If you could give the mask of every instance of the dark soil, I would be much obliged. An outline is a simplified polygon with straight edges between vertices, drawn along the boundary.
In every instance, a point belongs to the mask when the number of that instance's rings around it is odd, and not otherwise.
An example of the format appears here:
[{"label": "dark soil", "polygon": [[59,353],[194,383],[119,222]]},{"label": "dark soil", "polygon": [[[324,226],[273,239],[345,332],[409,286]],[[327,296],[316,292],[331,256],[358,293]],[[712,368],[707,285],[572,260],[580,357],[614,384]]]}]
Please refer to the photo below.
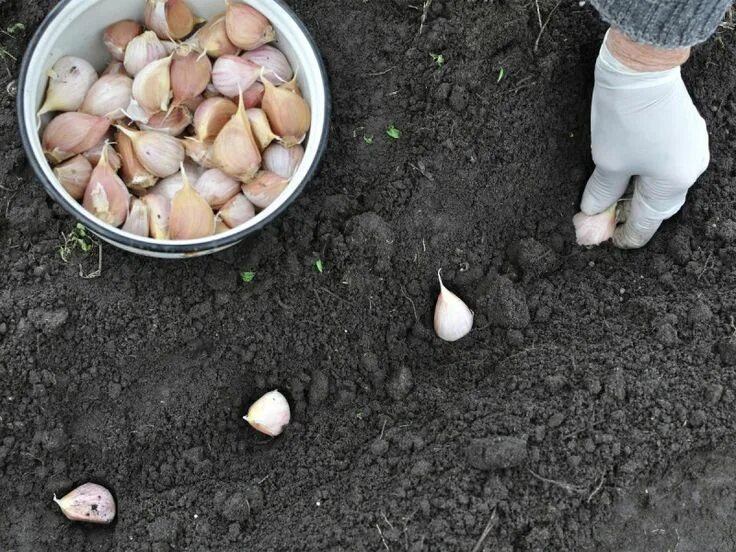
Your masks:
[{"label": "dark soil", "polygon": [[[736,190],[734,180],[736,39],[728,30],[697,49],[684,75],[711,130],[713,163],[679,213],[642,252],[576,248],[571,221],[591,167],[588,122],[594,60],[605,28],[591,7],[563,0],[534,50],[540,28],[534,2],[434,1],[421,37],[419,0],[290,1],[316,37],[328,62],[334,97],[333,137],[321,173],[283,218],[256,237],[216,257],[179,262],[148,261],[105,246],[101,278],[80,279],[96,267],[96,254],[62,263],[56,249],[75,223],[48,199],[25,162],[16,127],[12,84],[0,101],[0,474],[0,548],[4,551],[478,550],[509,551],[636,550],[721,551],[734,549],[736,340]],[[107,484],[118,500],[119,515],[112,527],[88,527],[66,521],[50,498],[88,480]],[[476,310],[476,330],[457,344],[441,343],[431,329],[439,266],[447,284]],[[282,389],[293,405],[294,421],[283,436],[272,441],[249,429],[241,418],[251,401],[272,388]],[[8,53],[17,57],[53,1],[0,3],[3,24],[24,23],[21,39],[0,38]],[[2,89],[17,76],[18,63],[3,54]],[[384,133],[391,122],[403,131],[398,141]],[[257,273],[250,285],[238,280],[244,269]],[[446,64],[438,69],[429,53],[443,53]],[[543,20],[556,2],[539,2]]]}]

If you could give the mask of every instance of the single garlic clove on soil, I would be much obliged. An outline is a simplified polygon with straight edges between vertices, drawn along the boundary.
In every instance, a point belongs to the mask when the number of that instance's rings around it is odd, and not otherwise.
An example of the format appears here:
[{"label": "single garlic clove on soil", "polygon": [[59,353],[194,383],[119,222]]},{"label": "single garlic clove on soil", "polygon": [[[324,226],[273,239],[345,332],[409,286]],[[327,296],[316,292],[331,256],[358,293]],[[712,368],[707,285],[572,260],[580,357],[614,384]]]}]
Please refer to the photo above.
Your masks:
[{"label": "single garlic clove on soil", "polygon": [[213,97],[202,102],[197,109],[194,116],[194,126],[197,139],[202,142],[215,139],[225,125],[238,110],[238,106],[233,102],[228,99],[221,97]]},{"label": "single garlic clove on soil", "polygon": [[280,435],[285,427],[289,424],[291,416],[290,409],[287,399],[279,392],[275,390],[264,395],[250,407],[248,413],[244,418],[253,428],[260,432],[273,437]]},{"label": "single garlic clove on soil", "polygon": [[112,226],[119,227],[125,222],[127,215],[130,195],[124,183],[109,164],[107,153],[111,149],[109,145],[104,148],[100,161],[93,171],[83,198],[83,206],[88,211],[104,222]]},{"label": "single garlic clove on soil", "polygon": [[124,66],[129,75],[134,77],[143,69],[151,63],[164,58],[168,56],[167,49],[154,32],[147,31],[131,40],[126,49],[124,59]]},{"label": "single garlic clove on soil", "polygon": [[299,144],[304,140],[311,124],[311,111],[308,103],[298,94],[285,85],[277,87],[266,79],[262,79],[265,91],[262,103],[262,108],[267,115],[272,129],[281,139],[285,146],[290,147]]},{"label": "single garlic clove on soil", "polygon": [[153,31],[162,39],[179,40],[185,37],[191,33],[197,21],[194,15],[185,0],[147,0],[145,8],[145,19],[146,27]]},{"label": "single garlic clove on soil", "polygon": [[254,137],[241,95],[238,111],[233,115],[214,141],[213,150],[214,159],[218,167],[229,175],[246,183],[253,178],[259,170],[262,160],[259,147]]},{"label": "single garlic clove on soil", "polygon": [[92,65],[83,59],[66,55],[57,61],[49,72],[49,81],[44,104],[38,112],[39,116],[49,112],[59,111],[66,112],[73,112],[78,110],[82,104],[88,91],[98,78],[97,73]]},{"label": "single garlic clove on soil", "polygon": [[150,237],[161,240],[169,240],[169,228],[171,208],[171,200],[153,193],[148,193],[141,198],[148,208]]},{"label": "single garlic clove on soil", "polygon": [[573,217],[573,223],[575,227],[577,243],[582,246],[596,246],[612,238],[616,227],[616,202],[610,208],[603,212],[596,215],[590,216],[580,212]]},{"label": "single garlic clove on soil", "polygon": [[201,95],[206,89],[210,81],[212,73],[212,64],[207,55],[188,46],[180,46],[173,55],[170,72],[171,84],[174,101],[179,104]]},{"label": "single garlic clove on soil", "polygon": [[213,235],[215,230],[215,216],[208,202],[197,193],[191,185],[182,162],[181,171],[183,179],[183,186],[175,195],[172,201],[169,225],[169,235],[171,240],[187,240],[201,238]]},{"label": "single garlic clove on soil", "polygon": [[218,213],[218,218],[222,220],[229,228],[236,228],[247,222],[255,217],[255,206],[241,193],[239,193],[227,202]]},{"label": "single garlic clove on soil", "polygon": [[269,80],[272,84],[282,84],[288,82],[293,78],[294,74],[293,70],[286,57],[282,52],[273,46],[269,45],[263,45],[253,50],[243,53],[241,57],[264,69],[262,76]]},{"label": "single garlic clove on soil", "polygon": [[143,27],[137,21],[129,20],[121,20],[107,27],[103,34],[103,41],[114,60],[123,61],[125,57],[125,52],[128,45],[132,40],[143,32]]},{"label": "single garlic clove on soil", "polygon": [[441,277],[441,271],[437,271],[441,289],[436,305],[434,319],[434,326],[437,336],[446,341],[453,342],[458,340],[465,336],[471,331],[473,324],[474,314],[460,298],[445,287]]},{"label": "single garlic clove on soil", "polygon": [[114,120],[123,119],[125,116],[124,111],[130,103],[132,95],[133,80],[126,75],[118,75],[104,75],[90,88],[80,109],[80,112],[107,118]]},{"label": "single garlic clove on soil", "polygon": [[142,166],[150,173],[157,177],[164,178],[176,173],[183,162],[185,157],[185,152],[181,141],[174,137],[154,131],[133,131],[121,126],[116,127],[131,139],[136,157]]},{"label": "single garlic clove on soil", "polygon": [[53,498],[54,502],[58,504],[63,514],[70,520],[102,524],[109,524],[114,520],[116,513],[116,505],[111,493],[105,487],[92,483],[87,483],[75,489],[60,499]]},{"label": "single garlic clove on soil", "polygon": [[213,208],[219,208],[241,192],[241,183],[226,174],[220,170],[215,168],[205,172],[192,184],[195,189],[209,204]]},{"label": "single garlic clove on soil", "polygon": [[247,183],[243,184],[242,191],[249,201],[257,207],[264,209],[270,206],[283,192],[288,185],[289,180],[269,171],[264,170],[259,172],[254,179]]},{"label": "single garlic clove on soil", "polygon": [[208,56],[215,58],[225,55],[236,55],[239,49],[232,43],[228,37],[226,29],[225,14],[223,13],[214,18],[199,30],[197,34],[197,39],[199,47],[206,52]]},{"label": "single garlic clove on soil", "polygon": [[68,112],[57,116],[49,122],[43,133],[42,142],[44,152],[51,163],[58,163],[90,149],[101,141],[110,128],[110,119],[76,112]]},{"label": "single garlic clove on soil", "polygon": [[144,237],[148,237],[150,232],[149,223],[149,217],[148,208],[145,202],[137,198],[132,198],[131,200],[129,212],[122,230],[132,234]]},{"label": "single garlic clove on soil", "polygon": [[296,171],[303,159],[304,155],[304,149],[301,145],[297,145],[290,148],[287,148],[280,144],[274,143],[269,146],[263,153],[263,168],[272,172],[286,179],[290,179]]},{"label": "single garlic clove on soil", "polygon": [[226,13],[226,28],[228,37],[234,45],[244,50],[251,50],[275,40],[276,34],[271,24],[266,17],[254,8],[244,3],[228,0],[228,5]]},{"label": "single garlic clove on soil", "polygon": [[89,160],[82,155],[77,156],[55,167],[53,171],[61,186],[76,200],[82,199],[91,176],[93,168]]},{"label": "single garlic clove on soil", "polygon": [[255,84],[260,76],[261,68],[247,60],[237,56],[229,55],[224,55],[217,59],[213,67],[212,74],[212,83],[220,94],[230,98],[237,97],[241,91],[245,91]]}]

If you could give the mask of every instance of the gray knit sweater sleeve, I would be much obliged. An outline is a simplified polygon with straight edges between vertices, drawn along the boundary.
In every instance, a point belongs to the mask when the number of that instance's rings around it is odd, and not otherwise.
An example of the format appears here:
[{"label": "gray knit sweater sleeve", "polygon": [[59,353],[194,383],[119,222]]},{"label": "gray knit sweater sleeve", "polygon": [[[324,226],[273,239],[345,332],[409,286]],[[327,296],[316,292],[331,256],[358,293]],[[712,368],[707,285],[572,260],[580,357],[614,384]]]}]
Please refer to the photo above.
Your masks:
[{"label": "gray knit sweater sleeve", "polygon": [[632,39],[657,46],[671,48],[690,46],[706,40],[713,34],[733,0],[591,0],[591,4],[598,10],[605,21],[618,28]]}]

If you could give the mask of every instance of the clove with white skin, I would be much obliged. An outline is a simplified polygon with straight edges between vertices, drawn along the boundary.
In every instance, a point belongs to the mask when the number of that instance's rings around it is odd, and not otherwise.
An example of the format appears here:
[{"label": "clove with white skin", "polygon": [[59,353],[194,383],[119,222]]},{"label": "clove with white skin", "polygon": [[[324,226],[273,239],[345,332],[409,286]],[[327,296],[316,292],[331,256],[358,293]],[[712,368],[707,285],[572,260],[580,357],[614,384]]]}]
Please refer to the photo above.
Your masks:
[{"label": "clove with white skin", "polygon": [[289,423],[291,418],[291,414],[289,404],[286,398],[278,391],[274,390],[264,395],[251,406],[247,414],[244,418],[253,428],[260,432],[273,437],[280,435]]},{"label": "clove with white skin", "polygon": [[69,520],[101,524],[109,524],[114,520],[116,513],[116,506],[113,496],[106,488],[94,483],[87,483],[76,488],[58,500],[55,494],[53,500],[60,508],[62,512]]},{"label": "clove with white skin", "polygon": [[38,113],[39,116],[53,111],[73,112],[79,109],[83,102],[88,91],[98,79],[97,73],[90,63],[83,59],[70,56],[66,56],[59,59],[48,72],[49,80],[45,101]]},{"label": "clove with white skin", "polygon": [[474,314],[460,298],[445,287],[441,277],[441,268],[438,274],[441,290],[435,307],[434,322],[434,326],[437,336],[446,341],[453,342],[458,340],[465,336],[471,331],[473,324]]},{"label": "clove with white skin", "polygon": [[599,214],[590,216],[580,212],[573,217],[573,223],[575,227],[576,234],[576,238],[578,245],[590,247],[598,245],[612,238],[617,225],[616,216],[616,202],[610,208]]}]

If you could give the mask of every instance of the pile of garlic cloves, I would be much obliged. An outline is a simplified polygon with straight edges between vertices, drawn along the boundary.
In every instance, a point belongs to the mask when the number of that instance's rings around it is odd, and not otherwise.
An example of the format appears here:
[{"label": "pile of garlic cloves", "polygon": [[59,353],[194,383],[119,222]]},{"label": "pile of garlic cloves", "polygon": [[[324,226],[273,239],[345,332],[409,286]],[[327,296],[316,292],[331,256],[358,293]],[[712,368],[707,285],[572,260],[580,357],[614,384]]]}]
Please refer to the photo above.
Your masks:
[{"label": "pile of garlic cloves", "polygon": [[229,0],[225,12],[207,21],[197,18],[184,0],[145,0],[144,24],[127,19],[105,28],[100,46],[107,49],[112,59],[101,76],[85,59],[67,56],[58,60],[50,71],[46,99],[38,115],[54,114],[42,132],[43,150],[61,186],[99,220],[132,234],[162,240],[184,240],[202,238],[237,228],[273,203],[284,190],[305,156],[302,145],[311,125],[311,111],[297,84],[293,68],[282,52],[272,44],[276,39],[274,28],[262,14],[247,4]]}]

